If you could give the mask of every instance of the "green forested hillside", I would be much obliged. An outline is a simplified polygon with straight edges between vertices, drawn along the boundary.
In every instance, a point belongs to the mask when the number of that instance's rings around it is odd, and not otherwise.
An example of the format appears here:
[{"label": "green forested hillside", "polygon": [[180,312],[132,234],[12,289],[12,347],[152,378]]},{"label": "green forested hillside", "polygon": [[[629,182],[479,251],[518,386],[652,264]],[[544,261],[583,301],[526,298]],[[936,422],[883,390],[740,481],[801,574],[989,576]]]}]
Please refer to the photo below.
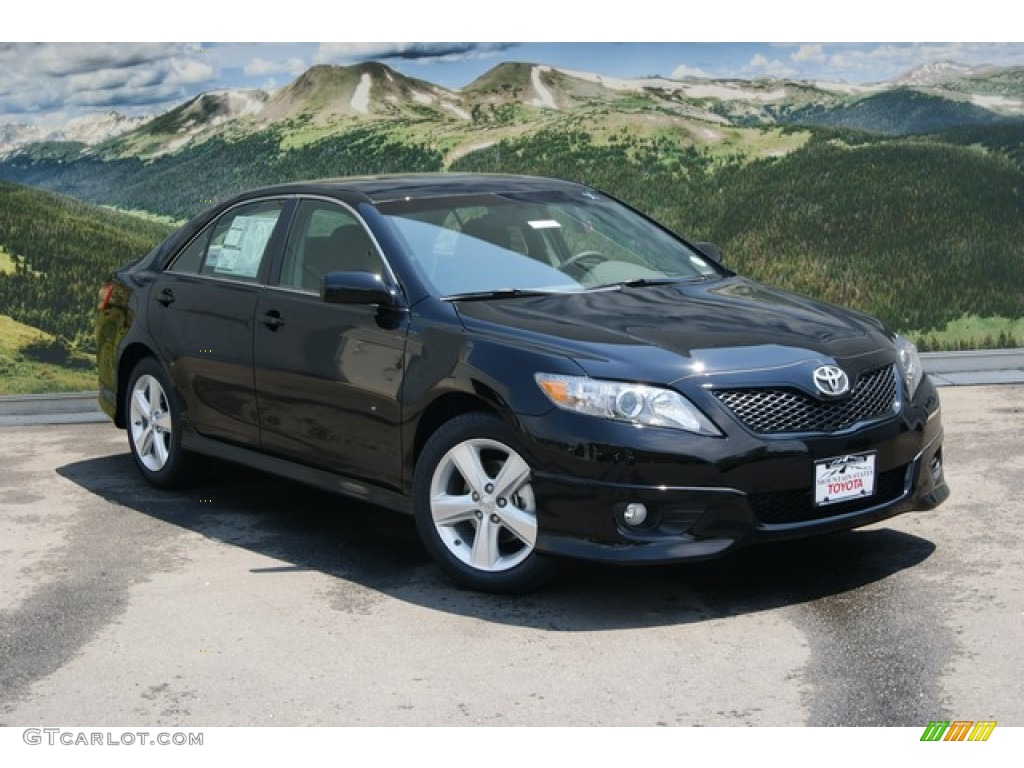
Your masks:
[{"label": "green forested hillside", "polygon": [[137,158],[104,159],[98,155],[87,156],[72,164],[36,157],[13,156],[4,163],[3,177],[23,184],[45,187],[72,197],[134,209],[141,209],[186,219],[224,198],[260,185],[312,178],[380,173],[392,171],[438,171],[442,169],[442,152],[416,143],[397,140],[380,126],[366,126],[288,150],[282,150],[280,133],[272,129],[234,140],[218,137],[189,146],[177,154],[165,155],[146,163]]},{"label": "green forested hillside", "polygon": [[931,86],[897,86],[858,92],[786,80],[618,80],[526,63],[503,63],[458,92],[407,77],[382,65],[316,66],[273,94],[227,91],[204,93],[135,129],[94,146],[64,140],[35,143],[0,157],[0,374],[0,381],[21,391],[79,387],[94,346],[93,327],[98,287],[113,268],[147,253],[172,226],[92,205],[99,204],[182,220],[242,190],[278,182],[377,173],[476,171],[545,175],[573,179],[604,189],[688,238],[719,243],[727,264],[745,276],[871,313],[932,349],[1024,345],[1024,123],[1013,104],[1024,95],[1024,68],[1003,68]]},{"label": "green forested hillside", "polygon": [[1005,122],[1006,118],[966,101],[956,101],[910,89],[896,89],[872,95],[838,106],[815,105],[790,111],[785,116],[785,122],[795,124],[849,128],[882,134],[905,135],[940,130],[952,127],[970,125],[985,126]]},{"label": "green forested hillside", "polygon": [[170,231],[170,227],[133,216],[112,211],[55,194],[0,181],[0,251],[5,253],[5,269],[0,270],[0,313],[59,337],[75,348],[86,351],[93,350],[92,329],[98,290],[109,272],[115,267],[144,255]]},{"label": "green forested hillside", "polygon": [[929,329],[969,314],[1024,317],[1024,245],[1020,228],[1024,217],[1024,173],[1007,159],[966,148],[910,142],[893,142],[850,147],[825,143],[812,144],[789,156],[726,171],[716,179],[722,190],[719,207],[711,212],[709,227],[740,271],[763,280],[868,311],[898,329]]},{"label": "green forested hillside", "polygon": [[694,240],[713,240],[722,246],[729,264],[747,276],[875,314],[896,329],[928,330],[966,315],[1024,317],[1024,171],[1004,154],[981,149],[907,139],[891,140],[867,139],[854,146],[825,135],[788,155],[749,162],[718,158],[691,148],[682,150],[667,140],[636,141],[628,137],[599,147],[584,130],[570,133],[541,133],[516,141],[505,141],[456,161],[454,169],[551,174],[586,181],[609,191]]},{"label": "green forested hillside", "polygon": [[[273,129],[233,141],[218,136],[149,162],[91,156],[70,163],[40,156],[9,158],[0,169],[5,175],[92,200],[184,217],[242,189],[279,181],[363,173],[462,170],[550,175],[582,181],[606,190],[692,239],[719,242],[730,266],[750,277],[876,314],[895,329],[927,333],[965,316],[1024,318],[1024,247],[1021,236],[1024,207],[1024,124],[975,126],[910,137],[890,137],[844,129],[815,128],[811,139],[792,142],[775,128],[743,129],[743,143],[698,143],[692,125],[659,114],[631,116],[595,109],[516,128],[477,128],[457,139],[472,151],[449,154],[454,140],[435,124],[404,121],[355,124],[346,132],[288,149]],[[77,307],[91,303],[98,273],[145,251],[164,230],[127,218],[104,229],[79,222],[73,227],[95,239],[103,231],[114,243],[72,252],[58,222],[49,220],[51,204],[22,203],[38,215],[17,240],[0,224],[0,244],[15,254],[32,226],[38,229],[28,265],[42,273],[38,278],[23,272],[0,282],[12,316],[88,345],[92,315],[63,311],[61,292],[82,291]],[[86,262],[73,267],[87,284],[72,290],[52,277],[54,259],[71,264],[75,252]]]},{"label": "green forested hillside", "polygon": [[1011,159],[1019,168],[1024,169],[1024,126],[1018,123],[993,126],[966,126],[942,131],[926,137],[934,142],[962,146],[971,146]]}]

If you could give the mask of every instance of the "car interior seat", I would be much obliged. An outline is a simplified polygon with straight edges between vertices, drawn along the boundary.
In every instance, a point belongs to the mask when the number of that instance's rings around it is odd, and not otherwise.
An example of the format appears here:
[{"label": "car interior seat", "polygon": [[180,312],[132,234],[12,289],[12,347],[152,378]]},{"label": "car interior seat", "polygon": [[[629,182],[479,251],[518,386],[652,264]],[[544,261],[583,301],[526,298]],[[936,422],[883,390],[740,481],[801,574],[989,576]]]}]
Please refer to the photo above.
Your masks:
[{"label": "car interior seat", "polygon": [[328,237],[310,238],[306,241],[303,264],[302,287],[308,290],[319,291],[322,277],[329,272],[352,271],[360,271],[381,273],[381,262],[367,233],[362,227],[356,224],[347,224],[336,227]]}]

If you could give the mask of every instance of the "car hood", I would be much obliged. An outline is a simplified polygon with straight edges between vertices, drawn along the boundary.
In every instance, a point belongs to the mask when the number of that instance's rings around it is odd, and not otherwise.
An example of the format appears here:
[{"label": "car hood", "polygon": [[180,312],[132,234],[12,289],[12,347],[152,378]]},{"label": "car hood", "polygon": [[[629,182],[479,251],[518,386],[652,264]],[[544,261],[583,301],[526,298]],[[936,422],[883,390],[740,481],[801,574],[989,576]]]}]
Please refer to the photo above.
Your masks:
[{"label": "car hood", "polygon": [[708,282],[625,287],[576,293],[455,302],[463,323],[470,333],[511,337],[510,343],[535,345],[574,359],[589,376],[669,383],[692,377],[745,373],[836,362],[852,373],[896,361],[896,354],[886,330],[873,318],[739,278],[730,278]]}]

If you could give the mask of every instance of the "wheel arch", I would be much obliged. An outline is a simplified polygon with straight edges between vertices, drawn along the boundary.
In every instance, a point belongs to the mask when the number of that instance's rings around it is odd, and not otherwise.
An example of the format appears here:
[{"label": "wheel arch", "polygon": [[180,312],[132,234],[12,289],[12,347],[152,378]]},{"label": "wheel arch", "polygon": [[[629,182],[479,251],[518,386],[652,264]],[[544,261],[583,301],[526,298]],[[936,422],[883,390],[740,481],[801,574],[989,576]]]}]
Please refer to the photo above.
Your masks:
[{"label": "wheel arch", "polygon": [[408,463],[408,476],[410,482],[417,463],[428,440],[441,426],[456,417],[469,412],[478,412],[491,413],[509,422],[509,411],[502,398],[487,385],[477,382],[472,393],[463,391],[446,393],[436,398],[424,411],[417,422]]},{"label": "wheel arch", "polygon": [[140,360],[146,357],[157,357],[154,351],[144,343],[136,342],[127,346],[121,354],[118,367],[116,409],[114,422],[117,427],[126,429],[127,419],[124,409],[124,401],[129,377]]}]

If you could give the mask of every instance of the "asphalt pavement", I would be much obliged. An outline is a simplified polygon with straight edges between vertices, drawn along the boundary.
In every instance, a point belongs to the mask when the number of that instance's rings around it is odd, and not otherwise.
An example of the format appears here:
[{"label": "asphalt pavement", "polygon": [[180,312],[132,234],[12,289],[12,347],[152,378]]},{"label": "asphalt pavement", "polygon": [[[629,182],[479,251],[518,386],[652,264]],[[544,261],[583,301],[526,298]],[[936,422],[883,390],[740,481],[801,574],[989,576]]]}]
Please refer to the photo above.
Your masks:
[{"label": "asphalt pavement", "polygon": [[1024,386],[944,386],[945,466],[953,497],[934,512],[909,514],[858,531],[749,550],[716,562],[641,569],[568,563],[557,583],[525,597],[485,596],[457,588],[431,563],[407,517],[226,465],[210,463],[206,478],[192,489],[164,493],[146,486],[132,465],[124,433],[108,423],[10,425],[0,430],[0,725],[451,725],[772,725],[925,726],[930,720],[997,720],[1000,727],[1024,724],[1024,566],[1020,478],[1024,472]]}]

